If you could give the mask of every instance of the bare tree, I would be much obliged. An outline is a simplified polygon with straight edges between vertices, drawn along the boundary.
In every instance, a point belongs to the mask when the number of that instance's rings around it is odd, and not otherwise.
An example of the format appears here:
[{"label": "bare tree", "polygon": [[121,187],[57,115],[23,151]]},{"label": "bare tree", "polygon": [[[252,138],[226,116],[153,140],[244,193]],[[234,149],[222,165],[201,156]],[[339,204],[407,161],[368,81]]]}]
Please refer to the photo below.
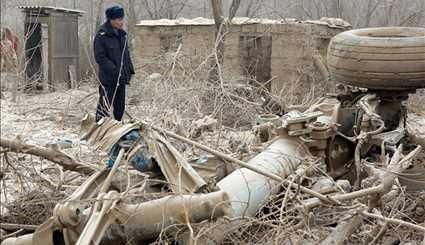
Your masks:
[{"label": "bare tree", "polygon": [[223,63],[225,43],[225,34],[227,33],[229,25],[231,24],[232,20],[235,16],[238,9],[240,5],[240,0],[233,0],[229,9],[229,15],[227,21],[223,13],[223,5],[222,0],[211,0],[211,5],[215,24],[216,28],[215,56],[214,62],[213,64],[213,68],[210,73],[209,80],[212,81],[218,81],[221,73],[221,68]]},{"label": "bare tree", "polygon": [[369,26],[371,21],[372,13],[373,15],[379,5],[381,1],[377,0],[368,0],[368,2],[366,12],[365,21],[364,26]]},{"label": "bare tree", "polygon": [[263,4],[261,0],[249,0],[246,7],[245,11],[244,16],[249,17],[253,17],[257,15],[259,10]]},{"label": "bare tree", "polygon": [[[143,9],[147,14],[150,19],[159,19],[164,18],[173,19],[177,18],[188,5],[189,0],[181,0],[177,1],[167,0],[144,0],[140,1],[140,3],[143,8]],[[134,0],[133,2],[133,7],[134,5]]]}]

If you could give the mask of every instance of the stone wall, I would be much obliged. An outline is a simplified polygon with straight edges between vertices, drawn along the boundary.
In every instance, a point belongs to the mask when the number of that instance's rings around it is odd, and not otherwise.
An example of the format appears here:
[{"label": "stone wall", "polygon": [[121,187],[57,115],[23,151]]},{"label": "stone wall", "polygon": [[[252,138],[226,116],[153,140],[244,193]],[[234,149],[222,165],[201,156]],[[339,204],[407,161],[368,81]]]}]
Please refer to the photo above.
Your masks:
[{"label": "stone wall", "polygon": [[[326,55],[326,48],[331,37],[344,30],[316,24],[294,22],[281,24],[252,24],[232,25],[225,39],[225,49],[224,66],[225,76],[241,79],[245,67],[241,67],[245,54],[250,52],[243,49],[248,47],[241,46],[241,36],[245,35],[258,37],[271,36],[271,47],[265,46],[261,49],[271,48],[270,59],[271,79],[271,89],[274,94],[278,95],[298,87],[311,87],[321,77],[314,65],[312,57],[314,51],[318,50],[322,55]],[[136,30],[133,56],[137,64],[143,65],[163,54],[167,51],[174,51],[181,44],[181,51],[196,62],[204,61],[207,56],[213,53],[215,38],[215,25],[173,25],[169,26],[137,25]],[[167,50],[164,46],[170,46],[170,42],[175,44]],[[320,89],[326,89],[321,84]],[[294,93],[300,90],[295,89]]]}]

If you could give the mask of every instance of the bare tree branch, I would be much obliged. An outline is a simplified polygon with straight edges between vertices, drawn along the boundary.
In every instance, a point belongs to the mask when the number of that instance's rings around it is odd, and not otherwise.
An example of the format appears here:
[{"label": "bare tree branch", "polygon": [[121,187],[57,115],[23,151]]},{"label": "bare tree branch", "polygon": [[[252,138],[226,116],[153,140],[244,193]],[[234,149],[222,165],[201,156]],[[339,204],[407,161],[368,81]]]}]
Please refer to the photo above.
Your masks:
[{"label": "bare tree branch", "polygon": [[19,141],[20,140],[13,140],[2,138],[0,138],[0,146],[11,151],[18,153],[23,153],[41,157],[58,164],[62,166],[66,170],[78,172],[84,174],[90,174],[96,170],[87,165],[84,165],[65,153],[61,152],[61,151],[39,146],[27,144]]}]

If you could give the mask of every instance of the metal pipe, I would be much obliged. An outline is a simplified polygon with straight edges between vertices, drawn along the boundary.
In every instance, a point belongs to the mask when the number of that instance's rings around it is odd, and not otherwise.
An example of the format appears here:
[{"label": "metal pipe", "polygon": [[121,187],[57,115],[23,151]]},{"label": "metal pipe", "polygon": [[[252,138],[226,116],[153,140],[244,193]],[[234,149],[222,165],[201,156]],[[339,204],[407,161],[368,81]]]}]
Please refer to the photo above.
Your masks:
[{"label": "metal pipe", "polygon": [[[249,164],[233,157],[220,152],[196,142],[174,133],[170,131],[163,130],[155,126],[151,126],[151,128],[171,137],[194,146],[205,151],[230,162],[237,164],[237,165],[250,170],[273,180],[280,182],[286,186],[290,186],[294,184],[292,182],[277,175],[267,171],[267,169],[260,168],[253,164]],[[335,201],[322,194],[300,185],[296,187],[304,193],[309,194],[320,199],[323,203],[335,203]],[[305,148],[305,151],[308,152],[304,145],[302,148]],[[287,135],[285,136],[282,135],[281,137],[288,137]]]},{"label": "metal pipe", "polygon": [[118,205],[112,211],[111,215],[123,225],[125,230],[131,233],[135,237],[143,239],[150,239],[155,237],[165,230],[171,231],[178,225],[188,225],[191,223],[198,223],[207,220],[213,220],[223,216],[228,216],[231,211],[227,194],[221,191],[204,194],[180,195],[166,197],[134,205]]},{"label": "metal pipe", "polygon": [[[246,168],[239,168],[216,184],[220,189],[228,194],[231,204],[233,217],[252,216],[257,212],[259,208],[276,189],[280,182]],[[311,156],[306,146],[297,138],[286,136],[282,136],[274,142],[264,151],[249,161],[247,164],[270,174],[279,176],[281,178],[285,178],[296,170],[300,164],[304,161],[306,157]]]}]

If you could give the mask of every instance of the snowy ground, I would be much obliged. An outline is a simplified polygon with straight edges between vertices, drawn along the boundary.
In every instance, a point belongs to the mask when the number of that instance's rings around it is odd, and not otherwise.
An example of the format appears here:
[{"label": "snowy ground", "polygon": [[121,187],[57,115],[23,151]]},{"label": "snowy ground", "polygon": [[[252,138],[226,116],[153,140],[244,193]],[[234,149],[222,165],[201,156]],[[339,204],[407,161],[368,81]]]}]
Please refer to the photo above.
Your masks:
[{"label": "snowy ground", "polygon": [[1,133],[2,137],[19,137],[29,143],[36,143],[44,145],[51,142],[56,139],[64,137],[74,140],[78,140],[79,121],[85,113],[94,111],[95,105],[82,102],[77,103],[95,89],[89,87],[76,90],[71,90],[64,92],[56,92],[45,94],[39,94],[21,95],[15,103],[8,100],[1,100]]},{"label": "snowy ground", "polygon": [[[80,142],[79,137],[79,122],[86,112],[93,112],[96,104],[89,101],[98,97],[95,96],[91,99],[80,101],[95,90],[96,88],[84,87],[79,89],[62,92],[56,92],[45,94],[21,94],[15,103],[10,101],[10,94],[6,92],[6,99],[1,99],[1,137],[12,139],[18,138],[26,143],[44,146],[60,141],[67,140],[72,141],[72,145],[68,148],[62,150],[80,161],[93,163],[97,158],[97,153],[85,144]],[[65,172],[63,180],[55,179],[58,175],[57,166],[45,160],[21,154],[19,157],[15,154],[9,153],[7,162],[3,156],[0,161],[1,165],[1,171],[4,175],[1,182],[1,194],[0,198],[2,201],[1,214],[5,216],[6,212],[5,205],[11,203],[24,193],[28,193],[34,190],[44,190],[40,182],[52,181],[52,184],[62,182],[69,185],[78,185],[78,182],[68,183],[68,180],[76,176],[69,172]]]}]

